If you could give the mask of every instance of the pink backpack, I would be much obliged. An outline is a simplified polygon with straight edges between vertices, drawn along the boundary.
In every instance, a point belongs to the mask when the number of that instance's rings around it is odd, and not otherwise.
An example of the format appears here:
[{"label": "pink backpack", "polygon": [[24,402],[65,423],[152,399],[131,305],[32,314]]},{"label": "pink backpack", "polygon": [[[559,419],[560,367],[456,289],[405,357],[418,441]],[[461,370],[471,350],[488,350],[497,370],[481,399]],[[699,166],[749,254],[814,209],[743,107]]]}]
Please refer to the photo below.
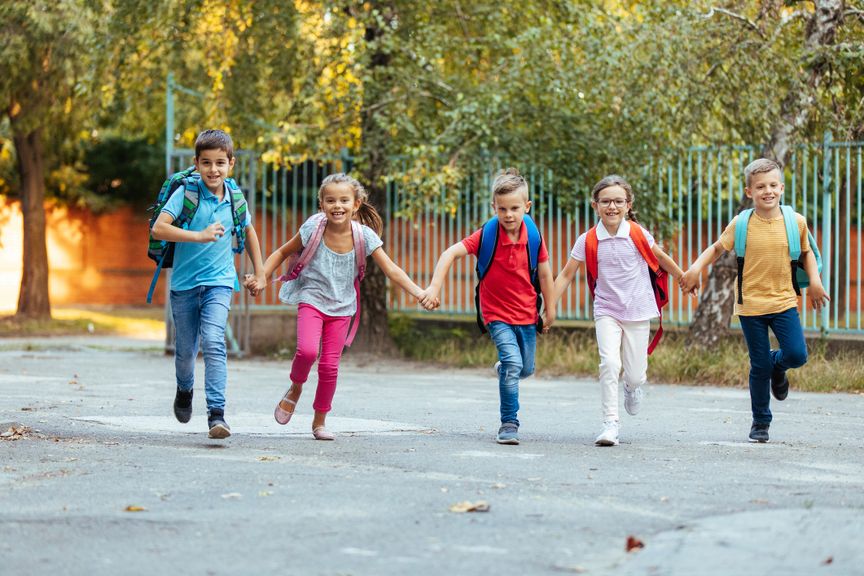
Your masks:
[{"label": "pink backpack", "polygon": [[[278,280],[285,282],[297,279],[303,270],[312,259],[322,239],[327,221],[326,216],[320,212],[309,218],[317,222],[314,230],[309,240],[300,253],[296,253],[289,258],[288,263],[289,272],[279,277]],[[360,283],[365,276],[366,258],[365,238],[360,223],[351,221],[355,257],[356,271],[354,284],[356,299],[356,310],[346,341],[346,347],[351,345],[358,329],[361,310],[360,297]]]}]

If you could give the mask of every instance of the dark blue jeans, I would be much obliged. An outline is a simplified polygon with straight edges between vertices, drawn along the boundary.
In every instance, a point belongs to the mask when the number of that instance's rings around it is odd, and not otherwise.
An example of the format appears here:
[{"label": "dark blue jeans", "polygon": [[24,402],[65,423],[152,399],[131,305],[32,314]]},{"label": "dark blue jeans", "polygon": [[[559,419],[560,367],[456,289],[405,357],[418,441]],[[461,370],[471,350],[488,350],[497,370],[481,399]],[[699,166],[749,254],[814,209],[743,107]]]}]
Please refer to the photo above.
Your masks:
[{"label": "dark blue jeans", "polygon": [[512,422],[519,426],[517,415],[519,408],[519,380],[533,374],[535,365],[536,331],[536,325],[513,325],[498,321],[492,321],[487,326],[492,340],[496,346],[501,364],[499,368],[499,388],[501,423]]},{"label": "dark blue jeans", "polygon": [[[758,316],[738,316],[750,355],[750,366],[749,383],[753,421],[760,424],[770,424],[772,416],[769,406],[770,398],[771,375],[774,370],[782,371],[803,366],[809,359],[797,308],[792,308],[783,312]],[[768,332],[770,327],[779,343],[779,350],[771,350]]]}]

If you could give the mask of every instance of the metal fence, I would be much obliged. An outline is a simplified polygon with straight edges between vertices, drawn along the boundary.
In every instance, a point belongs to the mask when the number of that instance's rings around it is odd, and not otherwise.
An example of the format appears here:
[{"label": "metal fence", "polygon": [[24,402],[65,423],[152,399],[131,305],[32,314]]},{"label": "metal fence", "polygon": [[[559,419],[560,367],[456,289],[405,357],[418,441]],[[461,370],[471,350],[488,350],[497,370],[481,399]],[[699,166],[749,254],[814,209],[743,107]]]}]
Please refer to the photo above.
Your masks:
[{"label": "metal fence", "polygon": [[[785,171],[786,192],[783,200],[805,216],[823,252],[823,282],[831,294],[831,305],[816,315],[802,298],[802,323],[806,330],[863,334],[861,288],[862,142],[833,142],[827,134],[824,143],[796,148]],[[758,148],[746,146],[692,148],[670,162],[656,162],[646,169],[654,194],[637,194],[635,208],[650,199],[672,224],[670,234],[657,233],[658,241],[685,270],[705,248],[714,242],[735,213],[744,191],[743,168],[758,155]],[[420,286],[428,285],[440,252],[475,231],[491,214],[491,181],[500,164],[490,160],[486,169],[465,179],[454,203],[442,193],[417,214],[411,216],[401,188],[394,182],[388,186],[383,248]],[[256,153],[243,152],[238,154],[233,176],[244,189],[265,257],[293,236],[305,219],[316,211],[318,186],[325,175],[350,168],[353,159],[346,155],[318,161],[303,161],[287,167],[264,163]],[[588,190],[560,190],[553,171],[529,169],[524,172],[531,186],[532,212],[547,243],[554,274],[563,268],[576,238],[595,223]],[[439,314],[473,315],[474,261],[469,257],[455,263],[445,282]],[[235,296],[235,309],[243,312],[231,316],[232,347],[247,350],[249,310],[280,306],[275,290],[270,290],[253,302],[242,291]],[[591,320],[592,304],[583,277],[569,287],[558,306],[559,319]],[[664,322],[687,326],[693,317],[697,302],[673,289],[669,308],[664,311]],[[394,287],[388,298],[391,311],[420,311],[413,298]],[[171,154],[171,171],[191,164],[192,150],[173,150]],[[236,262],[241,276],[250,268],[245,255]],[[652,222],[644,223],[653,232]]]}]

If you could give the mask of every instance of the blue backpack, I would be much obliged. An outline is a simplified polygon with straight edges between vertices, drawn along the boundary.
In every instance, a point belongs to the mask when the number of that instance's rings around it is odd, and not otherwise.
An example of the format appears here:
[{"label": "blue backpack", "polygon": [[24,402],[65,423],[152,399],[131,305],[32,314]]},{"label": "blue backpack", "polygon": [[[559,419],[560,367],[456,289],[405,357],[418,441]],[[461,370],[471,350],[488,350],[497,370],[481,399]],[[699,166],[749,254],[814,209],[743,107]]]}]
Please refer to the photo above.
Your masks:
[{"label": "blue backpack", "polygon": [[[796,295],[800,295],[800,289],[809,287],[810,282],[801,257],[801,246],[798,225],[794,210],[789,205],[781,205],[788,243],[791,273],[791,279]],[[738,273],[738,304],[743,304],[742,290],[744,258],[746,248],[747,230],[750,217],[753,212],[753,208],[741,210],[736,220],[734,249],[737,257]],[[815,239],[808,228],[808,240],[810,248],[813,252],[816,259],[818,272],[821,276],[822,269],[822,258]]]},{"label": "blue backpack", "polygon": [[[147,294],[146,303],[151,303],[153,293],[162,268],[172,268],[175,243],[153,239],[152,228],[162,210],[174,192],[182,186],[185,195],[181,212],[174,221],[173,225],[184,229],[188,228],[198,208],[200,196],[201,179],[194,165],[170,176],[163,184],[153,205],[149,208],[153,213],[149,222],[150,235],[148,245],[148,256],[158,264]],[[231,202],[233,221],[232,234],[235,238],[233,252],[239,254],[243,252],[245,241],[245,228],[247,203],[243,194],[236,182],[231,178],[226,178],[224,183]],[[238,284],[235,288],[240,289]]]},{"label": "blue backpack", "polygon": [[[480,304],[480,282],[486,275],[493,261],[498,242],[499,224],[497,217],[493,217],[484,224],[481,230],[480,245],[477,256],[476,269],[478,277],[478,282],[475,288],[475,294],[476,320],[482,334],[487,332],[482,319]],[[542,330],[542,318],[538,316],[542,305],[542,300],[538,274],[538,265],[539,253],[542,242],[542,238],[538,228],[530,215],[525,214],[523,220],[527,233],[527,249],[529,261],[529,277],[537,295],[536,306],[538,317],[538,331]]]}]

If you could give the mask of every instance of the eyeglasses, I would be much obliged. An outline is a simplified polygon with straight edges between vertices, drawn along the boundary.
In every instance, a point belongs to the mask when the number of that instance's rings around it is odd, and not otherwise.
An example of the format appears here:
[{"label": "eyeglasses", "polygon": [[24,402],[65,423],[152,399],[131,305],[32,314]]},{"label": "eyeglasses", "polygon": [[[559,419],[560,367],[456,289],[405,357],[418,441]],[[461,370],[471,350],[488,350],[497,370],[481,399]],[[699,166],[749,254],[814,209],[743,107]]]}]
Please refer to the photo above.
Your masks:
[{"label": "eyeglasses", "polygon": [[614,203],[615,206],[620,208],[625,206],[628,200],[625,199],[618,198],[614,199],[601,199],[596,202],[602,207],[607,208]]}]

